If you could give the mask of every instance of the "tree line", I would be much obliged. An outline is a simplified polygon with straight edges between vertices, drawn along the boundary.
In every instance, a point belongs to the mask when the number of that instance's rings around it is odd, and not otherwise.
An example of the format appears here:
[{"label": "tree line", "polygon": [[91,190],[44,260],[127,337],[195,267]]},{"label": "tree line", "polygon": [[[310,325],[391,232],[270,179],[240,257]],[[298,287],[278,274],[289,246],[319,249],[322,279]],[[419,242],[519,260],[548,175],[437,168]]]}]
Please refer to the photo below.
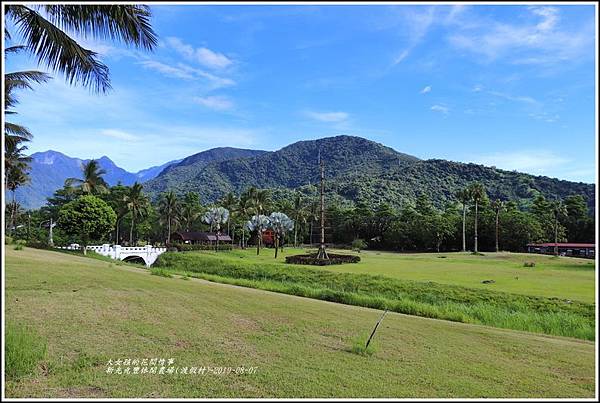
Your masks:
[{"label": "tree line", "polygon": [[[239,195],[229,193],[216,202],[204,205],[199,194],[191,191],[180,197],[173,191],[165,192],[153,203],[144,192],[142,184],[108,186],[102,177],[105,173],[94,159],[83,166],[83,178],[68,178],[63,188],[58,189],[43,208],[25,213],[8,205],[12,215],[6,232],[41,243],[47,242],[47,228],[51,219],[59,224],[53,233],[55,242],[64,244],[77,240],[81,242],[107,242],[124,245],[155,244],[171,244],[171,235],[176,231],[210,231],[229,235],[235,245],[246,248],[250,239],[260,250],[263,230],[274,230],[277,251],[284,243],[297,245],[315,242],[319,216],[317,194],[294,193],[292,197],[274,197],[272,190],[249,187]],[[547,242],[594,242],[594,220],[589,213],[585,199],[580,195],[573,195],[561,200],[548,200],[541,194],[535,198],[529,211],[520,210],[514,201],[490,199],[483,184],[474,183],[456,193],[456,201],[448,204],[442,209],[436,208],[425,194],[421,195],[413,203],[396,210],[385,203],[369,203],[362,201],[350,206],[331,199],[326,204],[326,243],[340,245],[363,244],[369,248],[404,251],[523,251],[528,243]],[[80,217],[74,212],[84,208],[97,210],[100,223],[87,240],[77,234]]]}]

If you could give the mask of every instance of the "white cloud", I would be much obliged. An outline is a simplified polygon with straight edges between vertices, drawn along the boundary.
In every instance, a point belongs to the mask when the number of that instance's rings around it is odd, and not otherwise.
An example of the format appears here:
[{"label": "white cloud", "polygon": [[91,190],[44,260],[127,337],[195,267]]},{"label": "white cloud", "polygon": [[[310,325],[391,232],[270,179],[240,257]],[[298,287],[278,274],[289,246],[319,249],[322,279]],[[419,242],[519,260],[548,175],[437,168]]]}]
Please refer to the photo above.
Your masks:
[{"label": "white cloud", "polygon": [[147,60],[139,62],[142,66],[159,72],[168,77],[190,80],[206,79],[211,85],[211,89],[215,89],[225,87],[232,86],[236,84],[234,80],[228,78],[220,77],[205,71],[180,63],[175,66],[153,60]]},{"label": "white cloud", "polygon": [[320,112],[308,111],[304,113],[309,117],[316,120],[324,122],[337,123],[345,121],[349,118],[349,114],[345,112]]},{"label": "white cloud", "polygon": [[527,96],[515,96],[508,94],[500,92],[494,91],[488,91],[489,94],[508,100],[513,101],[520,102],[532,105],[541,105],[538,101],[531,97]]},{"label": "white cloud", "polygon": [[431,92],[432,89],[431,86],[427,86],[423,88],[420,92],[421,94],[425,94]]},{"label": "white cloud", "polygon": [[570,160],[552,151],[546,150],[520,150],[522,151],[504,152],[499,152],[482,156],[473,160],[473,162],[489,166],[495,166],[502,169],[513,170],[541,175],[546,175],[548,171],[557,168],[564,167]]},{"label": "white cloud", "polygon": [[410,53],[423,39],[426,35],[434,22],[435,7],[428,7],[423,10],[425,11],[415,11],[423,9],[422,7],[419,8],[400,8],[396,10],[401,10],[401,26],[405,27],[408,31],[408,39],[406,47],[392,60],[392,65],[396,65],[402,62]]},{"label": "white cloud", "polygon": [[574,28],[559,27],[560,15],[558,8],[545,6],[527,7],[530,16],[528,23],[507,23],[481,18],[472,18],[467,25],[457,24],[456,29],[448,38],[449,43],[457,48],[483,57],[482,62],[489,62],[501,59],[505,59],[514,64],[527,64],[546,65],[576,61],[583,56],[593,54],[593,24],[581,24]]},{"label": "white cloud", "polygon": [[447,115],[449,112],[449,108],[443,105],[439,105],[437,104],[432,106],[431,106],[430,110],[435,112],[439,112],[445,115]]},{"label": "white cloud", "polygon": [[132,142],[142,140],[139,136],[131,134],[127,132],[115,129],[104,129],[99,131],[100,135],[109,137],[121,140]]},{"label": "white cloud", "polygon": [[214,51],[205,47],[195,48],[190,45],[185,43],[180,39],[176,37],[167,37],[165,40],[167,45],[171,46],[176,51],[182,55],[188,60],[197,62],[207,67],[215,69],[222,69],[231,65],[233,61],[225,55]]},{"label": "white cloud", "polygon": [[234,107],[234,103],[226,97],[220,96],[208,96],[204,97],[193,97],[194,102],[206,107],[214,110],[221,111],[232,109]]},{"label": "white cloud", "polygon": [[474,92],[479,92],[483,90],[483,86],[481,85],[475,85],[472,90]]}]

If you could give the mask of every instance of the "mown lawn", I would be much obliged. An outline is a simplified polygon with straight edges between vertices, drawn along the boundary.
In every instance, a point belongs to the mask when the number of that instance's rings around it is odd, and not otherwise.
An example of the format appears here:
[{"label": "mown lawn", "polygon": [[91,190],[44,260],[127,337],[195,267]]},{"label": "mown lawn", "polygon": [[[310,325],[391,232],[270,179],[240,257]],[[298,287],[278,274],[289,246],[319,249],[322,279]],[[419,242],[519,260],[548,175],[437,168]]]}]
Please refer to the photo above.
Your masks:
[{"label": "mown lawn", "polygon": [[[483,256],[474,256],[467,253],[425,253],[405,254],[388,252],[370,251],[355,252],[337,250],[336,253],[358,254],[361,258],[361,263],[329,266],[321,268],[337,272],[376,274],[405,280],[426,281],[528,295],[568,299],[591,303],[595,302],[595,261],[590,259],[563,257],[554,258],[552,256],[504,252],[497,253],[485,252]],[[267,263],[284,262],[285,256],[301,253],[306,253],[304,249],[285,248],[275,261],[273,249],[263,249],[258,257],[255,248],[217,253],[222,257],[237,260],[241,258]],[[524,262],[535,262],[535,267],[531,268],[523,266]],[[495,280],[494,284],[483,284],[482,280]],[[195,253],[210,254],[215,252],[193,252]]]},{"label": "mown lawn", "polygon": [[[348,352],[354,338],[368,333],[380,315],[380,311],[201,281],[153,276],[147,270],[54,252],[29,249],[18,251],[6,248],[5,311],[7,323],[26,324],[47,344],[47,355],[33,373],[18,380],[8,379],[4,388],[7,397],[513,397],[594,397],[594,343],[579,340],[547,336],[389,313],[376,336],[376,352],[371,356],[361,356]],[[108,359],[175,358],[175,366],[257,366],[256,373],[241,375],[119,375],[106,373]]]}]

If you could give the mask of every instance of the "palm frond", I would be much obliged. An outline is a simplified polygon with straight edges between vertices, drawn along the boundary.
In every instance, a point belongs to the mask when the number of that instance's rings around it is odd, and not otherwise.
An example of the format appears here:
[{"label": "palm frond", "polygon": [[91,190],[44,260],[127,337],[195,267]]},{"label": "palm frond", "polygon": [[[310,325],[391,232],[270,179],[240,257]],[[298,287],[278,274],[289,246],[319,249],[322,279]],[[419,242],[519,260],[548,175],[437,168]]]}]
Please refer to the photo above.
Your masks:
[{"label": "palm frond", "polygon": [[5,122],[5,134],[8,135],[24,139],[20,141],[28,141],[32,139],[32,135],[27,128],[23,126],[9,122]]},{"label": "palm frond", "polygon": [[157,45],[157,37],[152,28],[150,22],[151,13],[149,7],[140,5],[89,5],[46,5],[42,8],[47,14],[50,21],[58,26],[76,33],[84,37],[107,38],[133,45],[136,47],[151,50]]},{"label": "palm frond", "polygon": [[111,88],[108,68],[96,58],[96,53],[81,46],[64,32],[34,10],[22,5],[7,5],[6,10],[6,15],[14,20],[15,25],[25,41],[27,46],[37,58],[38,62],[56,71],[63,73],[70,84],[79,83],[97,92],[106,92]]},{"label": "palm frond", "polygon": [[27,46],[21,45],[15,45],[17,46],[6,47],[5,50],[5,55],[9,53],[17,53],[19,52],[27,49]]}]

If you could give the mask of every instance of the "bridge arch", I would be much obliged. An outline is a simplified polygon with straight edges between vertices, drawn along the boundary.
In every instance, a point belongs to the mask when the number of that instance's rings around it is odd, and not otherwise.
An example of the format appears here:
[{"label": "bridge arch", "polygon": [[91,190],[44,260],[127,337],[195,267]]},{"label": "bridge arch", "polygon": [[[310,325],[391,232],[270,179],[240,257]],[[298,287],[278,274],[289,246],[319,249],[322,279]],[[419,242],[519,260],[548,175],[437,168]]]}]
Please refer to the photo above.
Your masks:
[{"label": "bridge arch", "polygon": [[151,266],[150,265],[146,260],[144,257],[137,255],[129,255],[122,258],[120,259],[123,260],[125,262],[135,263],[139,263],[143,264],[147,266]]}]

